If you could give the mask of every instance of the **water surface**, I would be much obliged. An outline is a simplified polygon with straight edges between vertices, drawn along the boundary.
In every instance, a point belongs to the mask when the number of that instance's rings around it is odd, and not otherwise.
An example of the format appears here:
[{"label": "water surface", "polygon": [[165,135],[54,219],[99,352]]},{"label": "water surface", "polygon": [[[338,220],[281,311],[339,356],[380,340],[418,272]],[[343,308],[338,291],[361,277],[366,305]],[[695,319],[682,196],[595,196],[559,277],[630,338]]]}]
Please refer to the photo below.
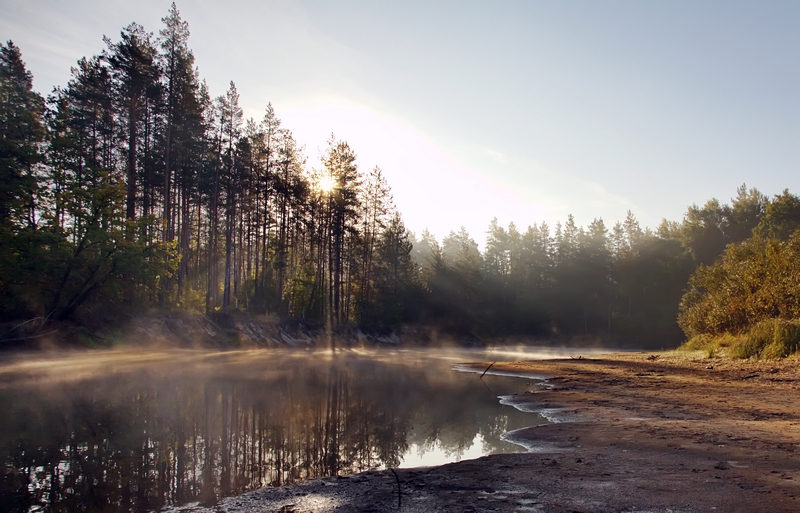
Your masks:
[{"label": "water surface", "polygon": [[500,439],[506,431],[548,422],[539,416],[499,404],[498,396],[523,392],[536,386],[530,379],[457,372],[451,369],[457,362],[520,359],[520,354],[428,350],[344,351],[338,354],[261,350],[221,352],[172,350],[146,353],[115,351],[45,356],[16,355],[0,367],[0,454],[3,464],[0,503],[1,511],[154,511],[166,505],[193,502],[212,504],[219,498],[264,486],[278,486],[316,477],[348,474],[375,468],[433,465],[500,452],[518,452],[524,449]]}]

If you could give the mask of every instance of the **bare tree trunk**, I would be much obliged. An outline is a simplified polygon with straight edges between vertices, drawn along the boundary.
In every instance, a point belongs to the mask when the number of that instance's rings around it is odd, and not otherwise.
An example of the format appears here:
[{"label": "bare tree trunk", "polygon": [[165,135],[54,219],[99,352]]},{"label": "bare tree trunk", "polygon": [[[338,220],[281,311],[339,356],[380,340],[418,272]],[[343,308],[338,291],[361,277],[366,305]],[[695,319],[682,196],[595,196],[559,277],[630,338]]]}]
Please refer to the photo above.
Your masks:
[{"label": "bare tree trunk", "polygon": [[[136,216],[137,174],[137,135],[138,113],[136,107],[137,99],[133,96],[129,101],[128,151],[127,160],[128,167],[127,172],[126,218],[129,220],[134,220]],[[133,232],[129,230],[128,234],[128,238],[132,240],[133,236]]]},{"label": "bare tree trunk", "polygon": [[231,294],[231,263],[234,239],[235,207],[235,199],[232,191],[230,191],[227,203],[226,239],[225,256],[224,281],[223,290],[222,308],[223,312],[227,311],[230,304]]},{"label": "bare tree trunk", "polygon": [[213,192],[211,200],[210,221],[208,248],[208,255],[207,268],[208,276],[206,302],[206,313],[210,313],[217,304],[217,281],[216,264],[218,221],[218,204],[219,184],[218,169],[215,172]]}]

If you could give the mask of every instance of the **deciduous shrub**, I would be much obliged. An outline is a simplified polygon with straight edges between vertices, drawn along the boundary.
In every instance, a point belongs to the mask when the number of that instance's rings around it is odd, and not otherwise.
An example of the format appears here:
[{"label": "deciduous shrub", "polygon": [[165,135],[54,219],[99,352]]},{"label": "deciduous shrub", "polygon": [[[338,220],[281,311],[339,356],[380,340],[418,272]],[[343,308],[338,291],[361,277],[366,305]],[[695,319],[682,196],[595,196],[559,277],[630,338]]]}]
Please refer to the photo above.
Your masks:
[{"label": "deciduous shrub", "polygon": [[729,245],[719,260],[710,266],[701,266],[690,278],[688,290],[681,301],[678,321],[688,338],[703,334],[715,336],[725,333],[736,335],[747,333],[760,322],[771,319],[791,320],[800,318],[800,232],[796,232],[787,242],[776,239],[766,239],[756,236],[741,243]]}]

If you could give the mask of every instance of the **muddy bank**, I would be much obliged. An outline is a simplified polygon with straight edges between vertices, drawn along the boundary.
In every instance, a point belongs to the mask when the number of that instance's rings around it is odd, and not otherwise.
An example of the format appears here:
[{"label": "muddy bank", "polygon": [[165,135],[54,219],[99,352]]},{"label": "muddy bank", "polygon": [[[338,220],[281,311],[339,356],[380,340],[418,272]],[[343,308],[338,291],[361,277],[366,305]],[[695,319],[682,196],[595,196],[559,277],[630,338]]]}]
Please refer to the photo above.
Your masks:
[{"label": "muddy bank", "polygon": [[336,327],[330,331],[315,323],[284,322],[273,316],[263,315],[248,315],[239,313],[204,315],[197,313],[165,313],[154,311],[137,315],[129,315],[108,319],[103,322],[87,323],[58,322],[42,317],[0,323],[0,351],[64,349],[76,348],[93,349],[123,346],[154,348],[187,348],[208,349],[251,348],[289,348],[306,349],[310,348],[387,347],[449,347],[476,348],[507,341],[484,340],[472,334],[450,333],[435,326],[419,325],[395,326],[367,326],[349,325]]},{"label": "muddy bank", "polygon": [[[509,433],[509,439],[529,447],[530,453],[492,456],[438,467],[369,472],[345,478],[321,479],[289,487],[261,490],[223,500],[213,507],[186,506],[181,510],[202,512],[343,511],[539,511],[571,512],[640,511],[707,512],[800,511],[800,460],[796,457],[800,441],[800,367],[796,361],[772,362],[723,361],[682,354],[639,354],[602,357],[496,364],[491,370],[550,376],[540,391],[503,398],[510,404],[532,411],[542,410],[561,422]],[[476,370],[489,364],[474,364]]]},{"label": "muddy bank", "polygon": [[[364,346],[385,347],[398,346],[402,340],[436,341],[436,337],[431,337],[430,330],[410,328],[396,329],[374,329],[347,327],[328,333],[320,326],[287,323],[265,316],[228,315],[174,314],[170,315],[149,314],[122,318],[102,325],[82,325],[65,322],[52,322],[43,318],[0,324],[0,350],[37,350],[78,348],[93,349],[117,347],[223,349],[236,348],[316,348]],[[459,345],[470,347],[476,345],[472,340],[458,341]]]},{"label": "muddy bank", "polygon": [[449,327],[432,324],[408,324],[396,326],[356,325],[338,326],[329,331],[317,323],[279,320],[275,315],[251,315],[239,312],[224,314],[217,313],[206,315],[200,313],[151,311],[136,314],[112,315],[105,319],[82,322],[54,321],[45,317],[0,321],[0,351],[68,349],[104,349],[120,347],[220,349],[281,348],[307,349],[312,348],[390,347],[473,348],[510,347],[517,346],[522,350],[532,347],[570,348],[608,352],[610,347],[621,351],[628,349],[620,339],[588,336],[535,338],[523,336],[482,337],[473,333],[457,331]]}]

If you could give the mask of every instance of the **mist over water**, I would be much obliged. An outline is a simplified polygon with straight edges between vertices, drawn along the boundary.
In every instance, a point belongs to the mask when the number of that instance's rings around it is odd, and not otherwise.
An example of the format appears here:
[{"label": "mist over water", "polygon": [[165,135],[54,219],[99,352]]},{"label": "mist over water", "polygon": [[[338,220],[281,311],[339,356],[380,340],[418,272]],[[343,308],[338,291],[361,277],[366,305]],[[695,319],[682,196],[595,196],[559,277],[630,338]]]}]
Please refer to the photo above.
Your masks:
[{"label": "mist over water", "polygon": [[547,422],[541,416],[501,405],[497,397],[535,388],[535,380],[487,374],[481,381],[477,375],[451,370],[458,362],[526,359],[558,355],[553,352],[527,352],[507,348],[490,352],[479,350],[346,350],[339,353],[266,350],[220,352],[175,350],[152,352],[114,351],[43,356],[11,355],[0,368],[0,455],[4,464],[0,501],[1,511],[146,511],[189,502],[214,503],[218,498],[264,486],[278,486],[316,477],[349,474],[375,468],[433,465],[500,452],[518,452],[525,449],[500,439],[504,432]]}]

